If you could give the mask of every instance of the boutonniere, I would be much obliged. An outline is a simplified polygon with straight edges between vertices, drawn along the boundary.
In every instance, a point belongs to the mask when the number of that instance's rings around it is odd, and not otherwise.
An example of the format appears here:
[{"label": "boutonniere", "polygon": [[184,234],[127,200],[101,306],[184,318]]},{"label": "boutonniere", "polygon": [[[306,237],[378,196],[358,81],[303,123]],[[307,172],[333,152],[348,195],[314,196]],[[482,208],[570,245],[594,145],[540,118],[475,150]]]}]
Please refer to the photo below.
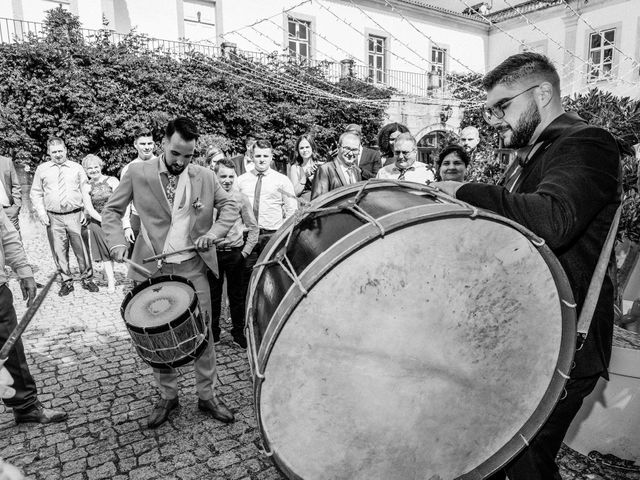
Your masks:
[{"label": "boutonniere", "polygon": [[203,208],[203,205],[200,201],[199,203],[199,198],[195,198],[197,199],[192,203],[193,208],[197,210]]}]

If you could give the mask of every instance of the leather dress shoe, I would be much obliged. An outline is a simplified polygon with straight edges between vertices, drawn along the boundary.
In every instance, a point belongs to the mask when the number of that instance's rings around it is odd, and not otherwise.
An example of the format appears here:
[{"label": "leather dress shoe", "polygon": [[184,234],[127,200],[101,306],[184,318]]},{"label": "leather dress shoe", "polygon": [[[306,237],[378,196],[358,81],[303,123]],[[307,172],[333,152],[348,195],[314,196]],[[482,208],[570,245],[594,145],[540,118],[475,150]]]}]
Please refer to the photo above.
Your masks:
[{"label": "leather dress shoe", "polygon": [[68,418],[68,414],[63,411],[59,411],[45,408],[40,405],[25,412],[19,412],[14,410],[14,418],[16,423],[41,423],[43,424],[60,422],[64,421]]},{"label": "leather dress shoe", "polygon": [[209,413],[214,418],[224,423],[230,423],[235,420],[234,415],[222,401],[216,398],[207,400],[198,399],[198,408],[202,411]]},{"label": "leather dress shoe", "polygon": [[60,297],[61,296],[65,296],[74,291],[74,287],[72,283],[70,282],[64,282],[61,287],[58,293]]},{"label": "leather dress shoe", "polygon": [[177,397],[173,399],[160,399],[158,403],[157,403],[147,421],[148,428],[155,428],[161,425],[168,419],[170,412],[179,406],[179,402]]},{"label": "leather dress shoe", "polygon": [[99,290],[98,286],[91,280],[90,279],[86,279],[81,282],[81,284],[82,288],[89,291],[93,293],[98,292]]}]

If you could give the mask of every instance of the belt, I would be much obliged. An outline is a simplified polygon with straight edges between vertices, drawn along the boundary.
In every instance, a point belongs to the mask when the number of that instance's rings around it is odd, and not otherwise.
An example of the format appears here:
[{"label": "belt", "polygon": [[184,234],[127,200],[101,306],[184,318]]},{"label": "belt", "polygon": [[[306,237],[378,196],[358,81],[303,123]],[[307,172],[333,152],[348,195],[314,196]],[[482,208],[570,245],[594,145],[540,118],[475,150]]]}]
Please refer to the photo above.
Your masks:
[{"label": "belt", "polygon": [[216,247],[216,251],[220,252],[224,252],[239,251],[243,249],[243,246],[239,246],[241,247]]},{"label": "belt", "polygon": [[75,209],[70,211],[64,212],[59,212],[48,210],[46,211],[49,213],[57,215],[67,215],[77,213],[82,211],[82,208],[77,208]]},{"label": "belt", "polygon": [[5,209],[10,208],[13,206],[11,205],[3,205],[4,210]]},{"label": "belt", "polygon": [[277,232],[277,230],[272,230],[264,229],[260,228],[259,233],[260,235],[267,234],[273,234]]}]

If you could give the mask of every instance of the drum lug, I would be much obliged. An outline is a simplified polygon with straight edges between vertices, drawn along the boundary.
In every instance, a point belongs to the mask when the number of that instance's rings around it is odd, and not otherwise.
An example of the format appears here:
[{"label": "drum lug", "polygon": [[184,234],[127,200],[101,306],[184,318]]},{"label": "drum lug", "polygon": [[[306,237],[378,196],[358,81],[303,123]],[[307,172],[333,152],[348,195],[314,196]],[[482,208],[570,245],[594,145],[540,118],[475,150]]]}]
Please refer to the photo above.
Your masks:
[{"label": "drum lug", "polygon": [[252,375],[253,376],[261,381],[265,379],[265,377],[259,368],[258,361],[258,356],[254,341],[253,318],[253,308],[249,306],[248,310],[246,320],[247,318],[245,329],[245,336],[248,341],[249,351],[248,349],[249,359],[249,363]]},{"label": "drum lug", "polygon": [[261,447],[257,447],[259,452],[269,457],[273,456],[273,451],[269,448],[264,447],[265,443],[266,442],[262,442],[262,449]]}]

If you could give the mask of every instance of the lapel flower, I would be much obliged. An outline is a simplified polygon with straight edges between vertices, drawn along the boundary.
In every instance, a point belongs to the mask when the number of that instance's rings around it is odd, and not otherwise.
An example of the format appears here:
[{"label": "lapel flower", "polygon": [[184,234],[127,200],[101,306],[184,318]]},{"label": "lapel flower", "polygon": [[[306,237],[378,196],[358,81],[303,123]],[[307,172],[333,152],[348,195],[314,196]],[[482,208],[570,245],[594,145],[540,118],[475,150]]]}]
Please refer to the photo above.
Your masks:
[{"label": "lapel flower", "polygon": [[193,208],[197,210],[203,208],[203,205],[200,201],[199,203],[199,198],[195,198],[197,199],[192,203]]}]

